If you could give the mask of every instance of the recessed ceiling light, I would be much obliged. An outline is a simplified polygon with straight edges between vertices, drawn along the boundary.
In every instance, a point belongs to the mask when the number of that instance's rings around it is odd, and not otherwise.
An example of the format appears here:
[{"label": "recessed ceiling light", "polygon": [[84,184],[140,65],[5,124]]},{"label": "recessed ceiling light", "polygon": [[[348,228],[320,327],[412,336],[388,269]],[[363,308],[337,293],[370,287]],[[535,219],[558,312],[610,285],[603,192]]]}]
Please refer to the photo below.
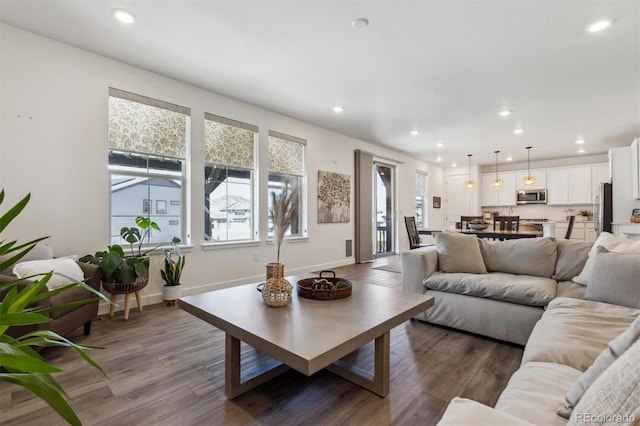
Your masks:
[{"label": "recessed ceiling light", "polygon": [[585,143],[584,139],[579,139],[574,143],[579,144],[583,144]]},{"label": "recessed ceiling light", "polygon": [[436,159],[437,162],[441,162],[442,160],[442,159],[439,155]]},{"label": "recessed ceiling light", "polygon": [[585,149],[582,147],[578,149],[577,152],[583,154],[581,153],[585,153]]},{"label": "recessed ceiling light", "polygon": [[436,144],[437,147],[442,147],[444,144],[440,141],[439,140]]},{"label": "recessed ceiling light", "polygon": [[506,159],[506,161],[511,161],[514,159],[510,156],[507,156]]},{"label": "recessed ceiling light", "polygon": [[453,167],[457,167],[457,164],[456,163],[452,163],[451,167],[452,166]]},{"label": "recessed ceiling light", "polygon": [[521,134],[525,131],[521,128],[517,128],[513,131],[514,133],[515,134]]},{"label": "recessed ceiling light", "polygon": [[121,22],[124,23],[129,24],[133,23],[135,19],[134,18],[133,14],[123,9],[113,9],[112,12],[116,18],[117,19]]},{"label": "recessed ceiling light", "polygon": [[589,25],[585,28],[585,31],[593,33],[595,32],[599,32],[607,28],[613,23],[609,20],[602,20]]},{"label": "recessed ceiling light", "polygon": [[409,133],[409,134],[414,135],[414,136],[419,134],[419,131],[417,130],[411,130]]},{"label": "recessed ceiling light", "polygon": [[344,108],[341,106],[335,106],[334,105],[333,110],[336,113],[340,113],[344,111]]},{"label": "recessed ceiling light", "polygon": [[506,117],[510,115],[512,111],[507,109],[505,109],[498,112],[498,115],[502,117]]},{"label": "recessed ceiling light", "polygon": [[366,28],[369,24],[369,23],[368,19],[364,18],[357,18],[359,19],[355,19],[352,23],[352,27],[356,29],[361,29]]}]

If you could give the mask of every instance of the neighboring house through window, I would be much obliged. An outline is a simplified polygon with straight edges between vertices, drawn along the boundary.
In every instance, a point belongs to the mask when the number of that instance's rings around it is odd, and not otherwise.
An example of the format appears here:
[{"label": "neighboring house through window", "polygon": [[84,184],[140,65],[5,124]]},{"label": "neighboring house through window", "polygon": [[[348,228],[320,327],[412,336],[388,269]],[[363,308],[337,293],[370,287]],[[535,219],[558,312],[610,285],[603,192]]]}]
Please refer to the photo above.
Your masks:
[{"label": "neighboring house through window", "polygon": [[[306,198],[305,163],[305,156],[306,140],[269,130],[268,147],[268,163],[269,167],[268,182],[269,212],[271,208],[271,193],[281,191],[284,182],[290,182],[292,187],[299,187],[298,200],[298,216],[287,233],[286,236],[307,236],[306,219],[306,209],[303,202]],[[268,238],[274,237],[272,215],[268,215]]]},{"label": "neighboring house through window", "polygon": [[111,221],[110,225],[111,243],[126,244],[120,237],[120,228],[135,226],[135,217],[140,216],[149,217],[159,224],[161,231],[151,230],[146,243],[170,242],[173,236],[185,241],[186,230],[184,224],[185,208],[186,203],[184,187],[190,112],[188,108],[116,89],[109,88],[108,130],[109,146],[108,166],[111,183]]},{"label": "neighboring house through window", "polygon": [[204,125],[205,175],[204,199],[205,241],[220,241],[249,240],[257,238],[256,232],[254,208],[254,184],[255,150],[258,127],[237,121],[206,113]]},{"label": "neighboring house through window", "polygon": [[415,176],[416,182],[415,205],[415,212],[416,226],[419,228],[424,228],[428,227],[428,195],[427,191],[428,185],[428,176],[426,172],[417,171]]}]

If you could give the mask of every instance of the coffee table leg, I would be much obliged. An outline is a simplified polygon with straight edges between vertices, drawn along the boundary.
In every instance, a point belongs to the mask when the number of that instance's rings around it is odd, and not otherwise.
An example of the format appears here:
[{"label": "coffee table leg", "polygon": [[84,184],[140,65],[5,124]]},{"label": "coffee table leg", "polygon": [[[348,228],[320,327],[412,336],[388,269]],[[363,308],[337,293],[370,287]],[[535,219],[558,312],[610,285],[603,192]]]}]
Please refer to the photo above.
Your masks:
[{"label": "coffee table leg", "polygon": [[389,393],[390,371],[390,331],[375,339],[374,356],[374,370],[373,375],[355,366],[339,361],[325,368],[335,374],[360,386],[384,398]]},{"label": "coffee table leg", "polygon": [[287,365],[281,364],[273,368],[264,370],[252,378],[243,382],[241,376],[241,361],[240,340],[227,333],[226,334],[225,359],[225,393],[228,399],[233,399],[240,395],[281,374],[290,369]]}]

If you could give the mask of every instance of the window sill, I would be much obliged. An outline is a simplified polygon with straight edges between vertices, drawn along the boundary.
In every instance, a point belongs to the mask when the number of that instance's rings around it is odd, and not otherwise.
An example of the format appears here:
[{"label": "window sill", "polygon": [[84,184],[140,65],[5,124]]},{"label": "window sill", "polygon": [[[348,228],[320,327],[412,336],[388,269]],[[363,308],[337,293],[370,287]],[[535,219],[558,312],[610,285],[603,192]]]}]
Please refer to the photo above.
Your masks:
[{"label": "window sill", "polygon": [[201,246],[202,250],[206,251],[213,250],[217,250],[229,248],[252,247],[258,246],[262,243],[259,241],[252,240],[248,241],[234,241],[218,242],[216,243],[212,242],[202,243]]},{"label": "window sill", "polygon": [[[283,243],[297,243],[306,242],[310,241],[308,236],[300,236],[298,237],[285,237]],[[269,239],[265,242],[269,245],[275,245],[276,243],[277,242],[273,239]]]}]

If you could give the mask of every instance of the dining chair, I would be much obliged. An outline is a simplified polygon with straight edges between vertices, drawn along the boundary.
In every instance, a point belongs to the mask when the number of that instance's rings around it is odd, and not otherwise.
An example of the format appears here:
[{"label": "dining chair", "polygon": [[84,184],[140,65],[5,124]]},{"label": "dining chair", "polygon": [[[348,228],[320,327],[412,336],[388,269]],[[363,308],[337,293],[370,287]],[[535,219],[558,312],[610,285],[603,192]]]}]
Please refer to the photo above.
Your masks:
[{"label": "dining chair", "polygon": [[405,224],[408,234],[410,246],[410,249],[420,248],[426,246],[425,244],[421,244],[420,238],[414,216],[404,216]]},{"label": "dining chair", "polygon": [[472,220],[477,219],[481,219],[482,221],[483,217],[481,216],[461,216],[460,223],[460,229],[463,230],[468,229],[468,223]]},{"label": "dining chair", "polygon": [[569,221],[568,226],[564,239],[570,239],[570,238],[573,228],[575,220],[575,215],[571,215],[573,216],[569,216]]},{"label": "dining chair", "polygon": [[[493,229],[495,230],[499,229],[501,231],[517,231],[519,226],[519,216],[494,216],[493,225]],[[499,228],[496,228],[496,226],[499,222]]]}]

